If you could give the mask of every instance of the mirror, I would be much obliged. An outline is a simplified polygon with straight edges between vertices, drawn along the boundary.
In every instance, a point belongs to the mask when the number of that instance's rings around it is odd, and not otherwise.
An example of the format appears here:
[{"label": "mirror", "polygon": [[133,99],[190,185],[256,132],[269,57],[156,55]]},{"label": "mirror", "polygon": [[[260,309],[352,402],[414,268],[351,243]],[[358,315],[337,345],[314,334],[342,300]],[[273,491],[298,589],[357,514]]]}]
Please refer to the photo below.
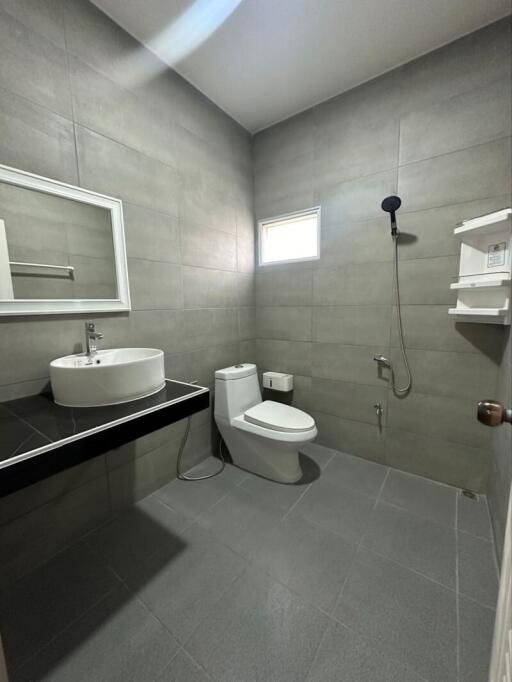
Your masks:
[{"label": "mirror", "polygon": [[121,201],[110,197],[4,166],[0,166],[0,315],[82,312],[100,312],[130,309],[125,243]]}]

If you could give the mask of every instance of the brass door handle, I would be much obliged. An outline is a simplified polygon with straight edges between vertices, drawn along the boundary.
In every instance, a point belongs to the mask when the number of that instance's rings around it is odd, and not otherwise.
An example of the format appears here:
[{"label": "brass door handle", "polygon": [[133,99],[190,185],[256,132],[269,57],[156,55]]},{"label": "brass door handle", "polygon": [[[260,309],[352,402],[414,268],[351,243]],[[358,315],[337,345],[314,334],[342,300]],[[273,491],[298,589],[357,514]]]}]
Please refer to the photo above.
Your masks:
[{"label": "brass door handle", "polygon": [[504,422],[512,423],[512,409],[505,408],[503,404],[498,401],[490,400],[483,400],[478,402],[477,409],[477,420],[488,426],[497,426]]}]

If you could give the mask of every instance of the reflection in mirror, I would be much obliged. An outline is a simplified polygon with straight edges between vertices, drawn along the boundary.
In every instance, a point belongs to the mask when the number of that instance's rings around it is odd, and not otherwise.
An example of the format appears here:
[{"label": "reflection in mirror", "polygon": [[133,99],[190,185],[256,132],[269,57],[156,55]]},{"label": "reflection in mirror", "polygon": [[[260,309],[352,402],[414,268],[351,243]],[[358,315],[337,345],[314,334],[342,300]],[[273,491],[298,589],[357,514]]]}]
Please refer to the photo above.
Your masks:
[{"label": "reflection in mirror", "polygon": [[0,315],[13,315],[82,313],[127,311],[131,309],[122,204],[121,200],[82,188],[9,167],[0,164]]},{"label": "reflection in mirror", "polygon": [[116,272],[111,219],[111,211],[103,207],[85,203],[21,186],[0,182],[0,270],[4,273],[0,280],[0,299],[115,299],[117,295]]}]

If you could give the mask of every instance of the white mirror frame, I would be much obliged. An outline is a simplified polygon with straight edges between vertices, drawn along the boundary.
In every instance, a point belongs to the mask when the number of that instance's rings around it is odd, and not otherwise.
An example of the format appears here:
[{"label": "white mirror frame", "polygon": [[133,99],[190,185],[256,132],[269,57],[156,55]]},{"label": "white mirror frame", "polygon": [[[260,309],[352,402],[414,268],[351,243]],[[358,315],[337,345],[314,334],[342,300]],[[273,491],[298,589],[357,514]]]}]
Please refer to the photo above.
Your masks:
[{"label": "white mirror frame", "polygon": [[29,315],[116,312],[131,310],[122,204],[121,200],[0,164],[0,181],[81,202],[105,208],[110,211],[111,218],[118,298],[112,299],[26,299],[0,300],[0,315]]}]

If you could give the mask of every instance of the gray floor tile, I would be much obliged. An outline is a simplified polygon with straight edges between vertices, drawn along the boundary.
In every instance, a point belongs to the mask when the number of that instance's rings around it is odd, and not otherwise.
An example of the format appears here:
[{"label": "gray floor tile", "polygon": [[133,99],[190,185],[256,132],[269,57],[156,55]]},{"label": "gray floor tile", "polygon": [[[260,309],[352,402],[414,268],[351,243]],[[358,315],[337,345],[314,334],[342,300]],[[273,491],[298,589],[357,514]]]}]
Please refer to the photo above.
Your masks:
[{"label": "gray floor tile", "polygon": [[460,675],[461,682],[482,682],[487,680],[491,653],[495,616],[495,612],[491,609],[476,604],[460,595],[459,602],[459,641]]},{"label": "gray floor tile", "polygon": [[422,682],[422,678],[395,660],[376,651],[374,642],[369,642],[339,623],[331,623],[322,642],[311,670],[307,678],[307,682],[377,682]]},{"label": "gray floor tile", "polygon": [[183,541],[179,537],[179,533],[184,529],[186,525],[191,523],[190,519],[178,513],[159,500],[156,495],[144,499],[127,512],[123,514],[104,527],[96,531],[87,537],[86,542],[105,562],[119,574],[124,572],[127,567],[131,569],[164,546],[174,547],[177,553],[183,545]]},{"label": "gray floor tile", "polygon": [[271,507],[286,512],[295,504],[308,487],[309,483],[285,484],[273,481],[254,475],[250,475],[241,483],[240,487],[253,495],[263,504],[267,504]]},{"label": "gray floor tile", "polygon": [[356,546],[347,542],[332,532],[313,524],[300,517],[286,519],[271,530],[261,544],[260,551],[255,561],[275,578],[279,580],[298,593],[305,599],[323,610],[329,611],[334,607],[337,596],[350,569],[355,555]]},{"label": "gray floor tile", "polygon": [[313,483],[321,477],[323,471],[331,460],[332,458],[329,450],[325,452],[318,447],[312,450],[308,453],[302,452],[299,453],[299,460],[302,472],[302,477],[297,483],[297,485],[305,485],[309,483]]},{"label": "gray floor tile", "polygon": [[[216,475],[224,483],[235,485],[239,485],[249,474],[245,471],[227,462],[224,469],[220,474]],[[210,456],[202,462],[198,464],[186,473],[192,476],[208,475],[219,470],[221,462],[217,457]]]},{"label": "gray floor tile", "polygon": [[325,475],[331,481],[340,487],[363,493],[371,497],[377,498],[386,475],[387,469],[386,467],[378,463],[344,453],[338,452],[327,465]]},{"label": "gray floor tile", "polygon": [[216,679],[226,682],[246,682],[261,681],[298,682],[304,679],[313,661],[314,655],[327,624],[327,617],[304,602],[283,586],[262,573],[250,570],[241,576],[215,608],[210,617],[199,627],[186,645],[186,649]]},{"label": "gray floor tile", "polygon": [[302,447],[301,452],[313,460],[319,465],[321,469],[324,469],[328,462],[339,452],[316,443],[308,443]]},{"label": "gray floor tile", "polygon": [[401,507],[439,523],[453,527],[455,523],[456,497],[457,489],[437,483],[428,479],[392,469],[387,479],[382,492],[381,500]]},{"label": "gray floor tile", "polygon": [[0,594],[0,625],[6,657],[9,665],[18,665],[41,647],[48,643],[51,639],[119,584],[113,575],[86,546],[80,543],[49,561],[12,585]]},{"label": "gray floor tile", "polygon": [[458,529],[479,537],[489,540],[493,539],[492,537],[489,513],[485,496],[480,495],[475,499],[471,499],[460,493],[457,497],[458,513],[457,512]]},{"label": "gray floor tile", "polygon": [[458,544],[459,588],[460,592],[488,607],[495,608],[498,594],[498,578],[493,545],[488,541],[475,537],[463,532],[458,532]]},{"label": "gray floor tile", "polygon": [[284,511],[273,508],[241,487],[234,489],[216,505],[200,517],[197,522],[199,526],[229,547],[251,560],[261,555],[262,549],[276,526],[284,515]]},{"label": "gray floor tile", "polygon": [[[456,682],[456,633],[455,554],[458,545],[460,682],[476,682],[486,678],[494,617],[497,581],[492,542],[486,539],[487,510],[483,502],[457,497],[457,490],[392,469],[382,488],[386,467],[318,446],[308,450],[309,461],[320,476],[309,485],[286,486],[260,478],[229,465],[219,477],[200,483],[172,482],[14,585],[10,592],[0,593],[0,623],[9,665],[20,665],[12,680],[77,680],[205,682],[212,678],[228,682],[305,680],[309,682],[347,681]],[[129,587],[123,587],[107,567],[111,567]],[[454,528],[456,502],[459,532]],[[336,621],[319,611],[331,612]]]},{"label": "gray floor tile", "polygon": [[155,492],[156,496],[177,511],[193,519],[209,509],[232,489],[235,485],[232,474],[231,467],[219,475],[212,478],[200,481],[183,481],[175,479]]},{"label": "gray floor tile", "polygon": [[165,667],[177,650],[178,644],[161,624],[147,610],[139,601],[130,597],[124,588],[118,588],[87,613],[14,675],[13,682],[41,680],[50,680],[54,682],[89,682],[93,681],[126,682],[137,682],[154,679]]},{"label": "gray floor tile", "polygon": [[190,636],[194,629],[211,610],[236,578],[245,570],[246,563],[243,559],[196,527],[184,531],[185,548],[175,554],[169,554],[166,548],[149,558],[135,571],[131,571],[127,581],[129,589],[137,594],[153,613],[157,616],[179,641],[183,642]]},{"label": "gray floor tile", "polygon": [[329,476],[329,465],[321,479],[311,486],[292,511],[290,516],[301,516],[310,521],[337,533],[347,541],[353,543],[359,542],[368,525],[372,509],[375,503],[374,499],[348,488],[340,488],[337,478],[333,480]]},{"label": "gray floor tile", "polygon": [[378,503],[372,514],[371,521],[362,543],[365,547],[455,590],[456,584],[456,531],[384,503]]},{"label": "gray floor tile", "polygon": [[184,650],[180,651],[157,679],[156,682],[208,682],[211,678],[205,672]]},{"label": "gray floor tile", "polygon": [[453,682],[457,679],[456,664],[456,596],[454,592],[408,570],[365,549],[360,549],[354,567],[348,579],[335,612],[336,618],[363,636],[376,640],[379,648],[426,679],[447,682]]}]

